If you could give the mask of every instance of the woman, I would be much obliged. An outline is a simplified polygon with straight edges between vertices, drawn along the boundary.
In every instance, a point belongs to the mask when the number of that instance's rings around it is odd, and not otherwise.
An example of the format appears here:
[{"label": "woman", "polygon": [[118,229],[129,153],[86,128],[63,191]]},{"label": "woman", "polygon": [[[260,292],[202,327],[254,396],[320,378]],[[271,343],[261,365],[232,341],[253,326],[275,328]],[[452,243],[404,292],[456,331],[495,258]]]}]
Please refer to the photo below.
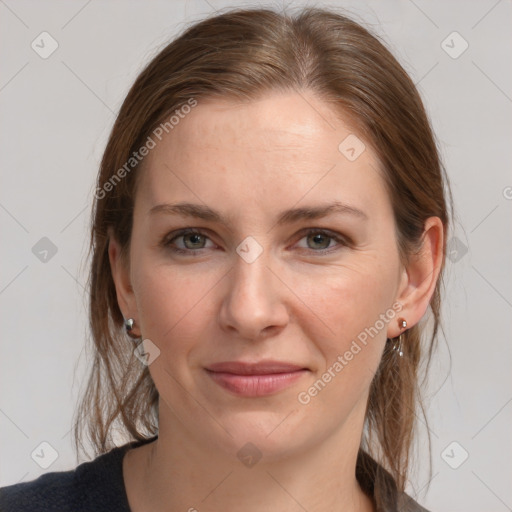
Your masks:
[{"label": "woman", "polygon": [[[404,492],[418,405],[418,368],[424,357],[429,361],[440,322],[440,291],[449,223],[445,193],[449,188],[424,108],[412,81],[387,49],[363,27],[335,12],[310,7],[292,17],[263,9],[230,11],[195,24],[161,51],[139,76],[124,101],[104,153],[97,184],[91,240],[90,321],[96,349],[94,364],[75,433],[80,444],[85,422],[98,457],[73,471],[47,474],[34,481],[1,489],[1,510],[218,511],[230,510],[387,511],[424,509]],[[420,322],[430,305],[434,326],[429,338]],[[115,449],[114,439],[119,430],[133,441]]]}]

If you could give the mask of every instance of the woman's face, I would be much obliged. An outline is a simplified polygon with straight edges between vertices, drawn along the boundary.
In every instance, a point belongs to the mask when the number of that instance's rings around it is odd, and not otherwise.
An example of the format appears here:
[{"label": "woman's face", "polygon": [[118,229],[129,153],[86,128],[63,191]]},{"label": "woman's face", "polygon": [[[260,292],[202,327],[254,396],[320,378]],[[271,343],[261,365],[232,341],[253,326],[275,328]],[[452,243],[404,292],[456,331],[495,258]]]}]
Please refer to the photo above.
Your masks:
[{"label": "woman's face", "polygon": [[[160,427],[181,431],[204,445],[236,451],[249,442],[268,455],[312,447],[329,438],[353,438],[359,443],[370,383],[378,366],[387,337],[398,336],[399,298],[406,275],[399,263],[392,210],[375,154],[356,137],[350,126],[337,118],[328,106],[310,92],[269,94],[260,100],[240,105],[226,100],[200,101],[147,155],[136,195],[127,287],[117,295],[124,315],[133,317],[142,335],[161,351],[149,367],[160,396]],[[223,362],[257,363],[271,360],[296,366],[301,372],[272,366],[251,368],[257,376],[240,375],[243,369],[214,367]]]}]

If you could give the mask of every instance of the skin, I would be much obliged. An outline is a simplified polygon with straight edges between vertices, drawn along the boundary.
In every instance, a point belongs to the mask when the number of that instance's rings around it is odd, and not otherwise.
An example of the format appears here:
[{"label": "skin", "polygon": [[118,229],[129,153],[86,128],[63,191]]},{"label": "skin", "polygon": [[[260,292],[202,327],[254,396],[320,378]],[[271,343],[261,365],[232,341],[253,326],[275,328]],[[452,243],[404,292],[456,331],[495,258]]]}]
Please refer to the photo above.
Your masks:
[{"label": "skin", "polygon": [[[135,201],[132,241],[127,262],[121,258],[119,245],[112,237],[109,252],[118,301],[125,318],[135,319],[135,332],[152,341],[161,351],[149,368],[160,395],[158,441],[126,453],[123,469],[128,498],[133,511],[188,510],[194,506],[199,512],[243,509],[247,511],[370,511],[376,509],[355,480],[356,455],[360,444],[370,383],[377,369],[387,339],[400,335],[399,318],[406,318],[409,329],[423,317],[438,278],[442,255],[443,227],[437,216],[426,220],[423,248],[406,269],[400,265],[391,205],[377,159],[369,145],[355,161],[349,161],[337,147],[354,130],[310,91],[267,94],[259,100],[243,103],[224,100],[202,100],[146,157]],[[215,383],[203,368],[214,362],[239,360],[256,361],[267,358],[296,363],[310,370],[288,388],[269,396],[252,398],[236,396]],[[352,341],[398,301],[402,308],[307,405],[298,402],[297,393],[307,390],[351,345]],[[338,200],[364,211],[368,219],[337,213],[318,219],[300,219],[292,224],[276,225],[279,213],[285,209],[319,205]],[[157,204],[189,202],[213,208],[228,218],[227,226],[218,222],[149,211]],[[205,237],[183,236],[170,244],[189,252],[177,255],[161,241],[180,228],[201,228]],[[249,264],[235,250],[248,235],[255,238],[263,252]],[[237,452],[250,441],[263,456],[256,465],[247,468],[237,457]],[[305,228],[322,229],[347,240],[345,245],[332,238],[304,233]]]}]

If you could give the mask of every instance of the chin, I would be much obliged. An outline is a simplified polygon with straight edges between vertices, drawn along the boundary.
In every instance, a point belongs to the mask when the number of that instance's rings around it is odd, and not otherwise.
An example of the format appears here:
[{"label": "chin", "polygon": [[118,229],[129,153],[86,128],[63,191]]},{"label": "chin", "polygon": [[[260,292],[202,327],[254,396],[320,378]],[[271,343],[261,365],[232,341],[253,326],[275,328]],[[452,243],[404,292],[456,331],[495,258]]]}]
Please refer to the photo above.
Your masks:
[{"label": "chin", "polygon": [[266,462],[275,462],[287,457],[297,451],[301,451],[308,443],[308,435],[304,425],[304,418],[299,418],[289,411],[284,413],[268,412],[259,410],[240,412],[229,417],[223,416],[221,423],[231,435],[222,432],[222,440],[215,440],[215,445],[234,455],[241,460],[246,456],[254,459],[260,457]]}]

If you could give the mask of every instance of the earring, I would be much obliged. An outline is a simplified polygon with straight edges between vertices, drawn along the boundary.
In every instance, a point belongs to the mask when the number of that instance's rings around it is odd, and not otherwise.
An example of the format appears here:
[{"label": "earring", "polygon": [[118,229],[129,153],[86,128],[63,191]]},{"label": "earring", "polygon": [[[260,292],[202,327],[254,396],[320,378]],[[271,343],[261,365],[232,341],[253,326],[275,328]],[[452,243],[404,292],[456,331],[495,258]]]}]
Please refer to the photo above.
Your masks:
[{"label": "earring", "polygon": [[134,319],[130,318],[124,320],[124,323],[126,331],[129,337],[135,340],[139,340],[140,338],[132,333],[133,328],[135,324]]},{"label": "earring", "polygon": [[[394,342],[393,349],[396,353],[397,352],[399,357],[403,357],[402,344],[402,334],[404,333],[400,333],[399,337],[398,335],[398,340]],[[401,329],[405,329],[407,327],[407,323],[405,319],[399,317],[398,322]]]}]

